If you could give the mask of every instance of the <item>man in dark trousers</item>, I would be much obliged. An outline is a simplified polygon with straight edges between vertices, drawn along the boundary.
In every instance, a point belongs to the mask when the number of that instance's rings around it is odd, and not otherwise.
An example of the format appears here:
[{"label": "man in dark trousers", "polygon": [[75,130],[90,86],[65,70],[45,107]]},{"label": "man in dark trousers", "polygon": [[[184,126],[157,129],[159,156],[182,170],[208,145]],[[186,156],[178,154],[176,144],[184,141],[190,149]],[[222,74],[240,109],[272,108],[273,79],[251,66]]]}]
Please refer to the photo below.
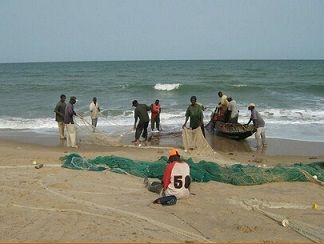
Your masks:
[{"label": "man in dark trousers", "polygon": [[150,111],[150,107],[148,105],[144,104],[139,104],[137,100],[133,100],[132,105],[133,106],[135,107],[134,116],[135,121],[134,124],[134,131],[136,128],[135,136],[135,140],[131,142],[137,144],[140,142],[139,139],[142,133],[142,137],[146,139],[144,140],[147,140],[147,130],[149,123],[149,118],[148,111]]},{"label": "man in dark trousers", "polygon": [[60,97],[60,100],[57,104],[54,110],[56,116],[55,120],[57,121],[61,140],[65,139],[64,132],[64,119],[66,103],[65,104],[66,97],[63,93]]}]

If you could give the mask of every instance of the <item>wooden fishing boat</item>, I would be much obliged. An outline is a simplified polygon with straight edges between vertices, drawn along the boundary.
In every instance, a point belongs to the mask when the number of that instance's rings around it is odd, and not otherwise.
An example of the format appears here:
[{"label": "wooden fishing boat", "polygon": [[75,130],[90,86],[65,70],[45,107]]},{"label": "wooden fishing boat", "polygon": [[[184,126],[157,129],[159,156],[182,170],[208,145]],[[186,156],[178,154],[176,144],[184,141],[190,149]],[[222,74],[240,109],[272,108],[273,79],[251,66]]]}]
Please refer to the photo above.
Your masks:
[{"label": "wooden fishing boat", "polygon": [[226,137],[231,139],[240,140],[244,139],[252,135],[256,132],[256,128],[252,125],[245,125],[238,123],[225,123],[221,121],[210,121],[206,126],[207,130],[220,136]]}]

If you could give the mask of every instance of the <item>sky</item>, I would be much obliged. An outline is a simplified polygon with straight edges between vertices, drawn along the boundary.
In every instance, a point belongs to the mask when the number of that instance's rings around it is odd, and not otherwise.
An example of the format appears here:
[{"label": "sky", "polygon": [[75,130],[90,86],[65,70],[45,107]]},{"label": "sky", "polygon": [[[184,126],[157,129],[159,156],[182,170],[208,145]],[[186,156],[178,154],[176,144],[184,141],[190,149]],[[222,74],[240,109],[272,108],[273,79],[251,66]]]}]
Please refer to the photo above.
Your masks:
[{"label": "sky", "polygon": [[324,0],[139,0],[0,0],[0,63],[28,62],[77,61],[154,60],[190,60],[259,59],[324,59]]}]

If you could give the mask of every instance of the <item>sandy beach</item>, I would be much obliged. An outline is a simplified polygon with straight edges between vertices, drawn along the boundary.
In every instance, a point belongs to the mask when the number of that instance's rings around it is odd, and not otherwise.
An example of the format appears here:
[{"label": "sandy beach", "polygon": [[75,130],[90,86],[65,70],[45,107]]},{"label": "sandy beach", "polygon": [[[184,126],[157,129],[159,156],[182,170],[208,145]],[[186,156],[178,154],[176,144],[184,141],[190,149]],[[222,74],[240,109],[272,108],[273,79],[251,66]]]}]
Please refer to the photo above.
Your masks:
[{"label": "sandy beach", "polygon": [[[79,149],[70,149],[63,146],[52,136],[38,136],[25,133],[7,138],[3,132],[0,142],[1,196],[0,221],[0,230],[1,242],[31,241],[76,242],[90,241],[95,242],[182,242],[186,241],[207,242],[260,242],[269,241],[312,242],[309,238],[297,232],[292,228],[283,226],[280,219],[274,220],[269,215],[278,215],[294,223],[310,225],[316,230],[322,231],[324,227],[323,223],[324,187],[311,182],[283,183],[275,183],[252,186],[236,186],[217,182],[199,183],[193,182],[191,190],[192,194],[189,199],[181,200],[175,205],[165,207],[151,202],[159,196],[146,190],[142,178],[105,171],[97,172],[70,170],[61,167],[61,157],[75,151],[86,158],[108,155],[122,156],[135,160],[154,161],[167,154],[168,147],[152,147],[104,146],[81,144]],[[306,162],[324,161],[324,155],[319,153],[323,147],[322,143],[301,142],[275,139],[268,139],[267,152],[257,152],[252,148],[253,140],[245,142],[239,147],[230,148],[223,139],[219,137],[217,144],[219,148],[218,153],[229,163],[259,164],[268,166],[280,164],[287,165],[298,162]],[[42,168],[36,170],[32,161],[44,164]],[[257,204],[263,212],[250,208]],[[198,161],[204,157],[194,156],[194,160]],[[181,150],[184,158],[191,157]],[[286,147],[287,153],[281,153]],[[303,147],[302,154],[299,147]]]}]

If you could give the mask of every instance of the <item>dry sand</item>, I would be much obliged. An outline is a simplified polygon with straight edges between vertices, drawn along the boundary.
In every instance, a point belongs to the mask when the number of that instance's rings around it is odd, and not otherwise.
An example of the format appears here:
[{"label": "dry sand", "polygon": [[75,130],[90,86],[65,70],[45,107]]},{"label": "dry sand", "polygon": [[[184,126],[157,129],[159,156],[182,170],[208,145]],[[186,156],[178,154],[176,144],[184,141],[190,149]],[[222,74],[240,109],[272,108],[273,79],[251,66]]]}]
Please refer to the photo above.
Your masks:
[{"label": "dry sand", "polygon": [[[269,213],[285,216],[292,224],[296,221],[311,225],[311,229],[323,234],[324,226],[324,187],[314,183],[275,183],[253,186],[235,186],[216,182],[200,183],[193,183],[191,190],[193,194],[189,199],[181,200],[174,206],[155,205],[150,203],[159,196],[145,190],[142,178],[109,172],[95,172],[71,170],[59,167],[62,163],[59,158],[70,152],[77,152],[87,158],[105,155],[125,156],[132,159],[153,161],[167,154],[167,148],[114,147],[87,145],[82,144],[78,150],[72,150],[54,143],[44,143],[26,136],[22,139],[13,137],[10,140],[4,139],[0,140],[0,242],[20,242],[24,241],[37,242],[47,241],[56,242],[180,242],[188,241],[209,242],[261,242],[268,241],[311,242],[308,238],[298,233],[292,227],[283,227],[281,223],[264,215]],[[257,152],[249,146],[236,145],[232,148],[221,140],[217,143],[219,155],[229,163],[236,162],[267,165],[286,164],[305,162],[324,161],[324,157],[321,153],[323,144],[277,140],[269,140],[267,152]],[[263,212],[247,208],[252,199],[254,204],[262,205]],[[45,165],[39,169],[34,169],[33,160]],[[204,157],[182,153],[186,157],[193,156],[196,161]],[[278,154],[284,146],[287,150],[287,154]],[[311,207],[315,202],[319,206],[315,209]],[[303,147],[303,154],[299,148],[299,143]],[[44,138],[46,142],[51,140]],[[221,149],[225,145],[226,150]],[[312,151],[315,146],[317,150]]]}]

